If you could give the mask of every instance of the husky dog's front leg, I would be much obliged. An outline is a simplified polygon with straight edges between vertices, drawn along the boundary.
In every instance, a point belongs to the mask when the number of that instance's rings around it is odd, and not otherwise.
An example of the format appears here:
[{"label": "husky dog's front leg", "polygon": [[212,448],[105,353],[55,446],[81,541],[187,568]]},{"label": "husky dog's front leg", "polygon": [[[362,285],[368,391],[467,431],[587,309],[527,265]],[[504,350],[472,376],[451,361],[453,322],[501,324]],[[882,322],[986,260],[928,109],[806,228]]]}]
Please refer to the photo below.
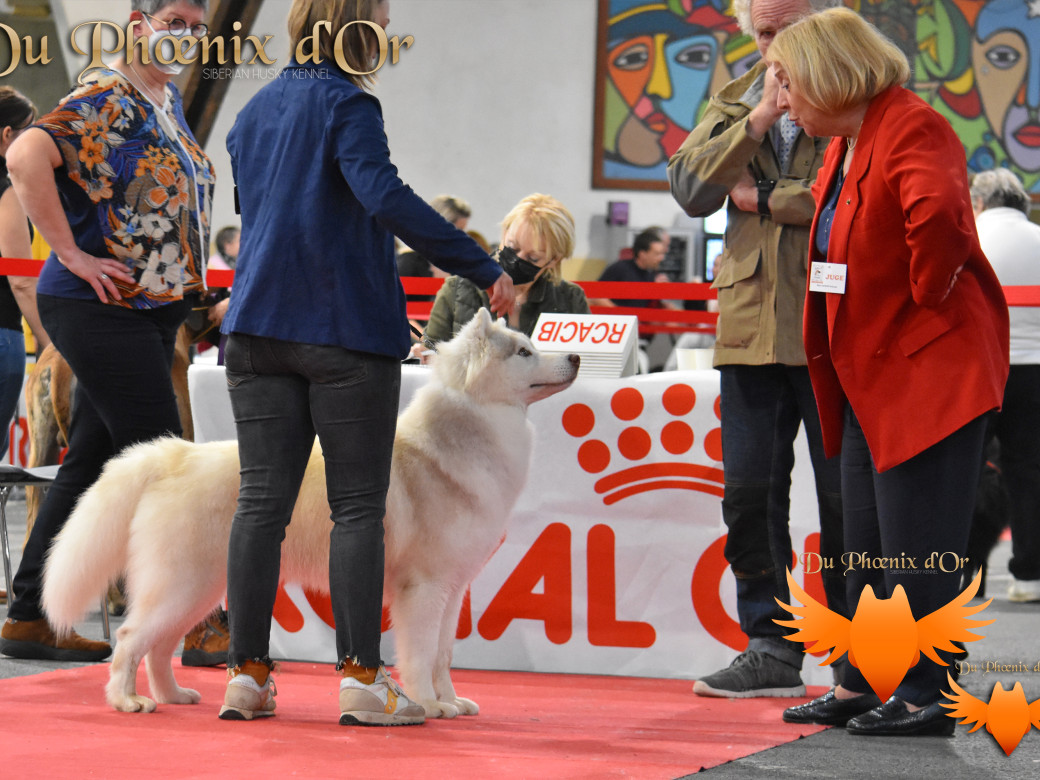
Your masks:
[{"label": "husky dog's front leg", "polygon": [[438,701],[433,682],[433,672],[438,649],[439,634],[448,596],[442,588],[430,583],[413,583],[397,590],[393,595],[390,607],[391,617],[394,628],[401,682],[408,696],[424,707],[427,718],[455,718],[459,713],[454,704]]},{"label": "husky dog's front leg", "polygon": [[457,696],[451,677],[451,667],[454,643],[456,638],[459,617],[466,589],[460,589],[449,597],[440,626],[438,648],[433,670],[433,685],[438,702],[454,705],[459,715],[476,715],[479,711],[478,705],[473,701]]}]

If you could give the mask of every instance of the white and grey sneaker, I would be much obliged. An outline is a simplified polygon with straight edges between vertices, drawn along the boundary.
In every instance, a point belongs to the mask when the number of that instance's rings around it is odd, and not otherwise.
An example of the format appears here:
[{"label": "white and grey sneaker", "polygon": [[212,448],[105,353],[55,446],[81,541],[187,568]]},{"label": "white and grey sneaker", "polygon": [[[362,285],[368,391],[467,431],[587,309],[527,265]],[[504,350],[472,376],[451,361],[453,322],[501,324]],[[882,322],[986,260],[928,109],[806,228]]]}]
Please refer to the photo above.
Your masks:
[{"label": "white and grey sneaker", "polygon": [[423,707],[409,699],[401,688],[386,671],[385,667],[381,665],[372,684],[368,685],[353,677],[344,677],[340,683],[339,702],[341,714],[339,721],[340,725],[393,726],[400,725],[419,725],[425,721],[425,712]]}]

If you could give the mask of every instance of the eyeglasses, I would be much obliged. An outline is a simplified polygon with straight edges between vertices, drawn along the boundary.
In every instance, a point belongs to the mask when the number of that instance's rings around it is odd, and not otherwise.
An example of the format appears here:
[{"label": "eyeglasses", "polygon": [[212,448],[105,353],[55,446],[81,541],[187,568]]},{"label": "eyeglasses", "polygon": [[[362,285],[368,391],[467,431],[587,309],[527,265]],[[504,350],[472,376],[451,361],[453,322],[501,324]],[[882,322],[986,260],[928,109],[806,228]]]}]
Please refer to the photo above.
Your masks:
[{"label": "eyeglasses", "polygon": [[[160,19],[147,13],[143,13],[150,19],[160,22],[166,26],[169,32],[173,35],[180,35],[189,29],[188,24],[183,19],[177,18],[170,20]],[[190,27],[190,33],[194,38],[204,38],[208,33],[208,26],[203,23],[198,23]]]}]

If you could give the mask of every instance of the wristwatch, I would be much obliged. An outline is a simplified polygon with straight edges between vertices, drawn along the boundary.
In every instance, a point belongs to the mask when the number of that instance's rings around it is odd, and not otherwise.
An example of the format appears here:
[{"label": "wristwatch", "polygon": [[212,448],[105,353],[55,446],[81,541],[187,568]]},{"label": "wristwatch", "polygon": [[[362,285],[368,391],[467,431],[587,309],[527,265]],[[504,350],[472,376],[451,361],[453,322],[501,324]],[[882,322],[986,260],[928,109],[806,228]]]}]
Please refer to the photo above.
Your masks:
[{"label": "wristwatch", "polygon": [[776,180],[767,179],[763,179],[756,182],[758,194],[758,214],[765,216],[771,216],[771,212],[768,204],[769,198],[777,183]]}]

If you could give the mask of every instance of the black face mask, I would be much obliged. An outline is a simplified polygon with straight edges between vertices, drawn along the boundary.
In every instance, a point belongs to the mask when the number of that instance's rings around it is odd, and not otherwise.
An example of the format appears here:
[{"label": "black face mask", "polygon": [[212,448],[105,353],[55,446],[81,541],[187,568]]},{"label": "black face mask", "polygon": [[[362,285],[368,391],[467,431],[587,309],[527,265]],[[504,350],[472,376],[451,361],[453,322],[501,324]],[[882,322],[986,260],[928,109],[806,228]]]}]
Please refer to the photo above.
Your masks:
[{"label": "black face mask", "polygon": [[520,258],[512,248],[503,245],[496,253],[496,260],[516,285],[532,283],[543,269],[535,264]]}]

